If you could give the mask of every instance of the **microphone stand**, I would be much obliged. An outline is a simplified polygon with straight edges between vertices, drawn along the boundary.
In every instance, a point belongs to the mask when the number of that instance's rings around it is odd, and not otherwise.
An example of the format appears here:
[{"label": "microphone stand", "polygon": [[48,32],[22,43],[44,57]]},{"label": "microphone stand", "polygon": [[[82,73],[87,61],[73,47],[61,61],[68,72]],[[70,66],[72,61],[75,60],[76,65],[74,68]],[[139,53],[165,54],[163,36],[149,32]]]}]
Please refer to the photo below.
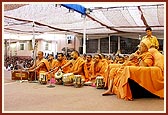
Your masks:
[{"label": "microphone stand", "polygon": [[[22,69],[21,67],[20,74],[20,79],[21,77],[20,83],[23,83],[22,76]],[[18,66],[19,66],[19,65],[18,64]]]},{"label": "microphone stand", "polygon": [[32,80],[32,75],[31,78],[32,81],[29,83],[38,83],[38,80],[36,78],[37,74],[36,76],[36,65],[37,67],[36,62],[36,54],[37,44],[35,40],[35,33],[34,35],[35,29],[34,31],[35,24],[33,20],[33,27],[32,25],[33,29],[33,39],[32,39],[34,42],[34,49],[33,56],[35,64],[35,72],[34,70],[35,74],[35,79],[36,80]]},{"label": "microphone stand", "polygon": [[20,83],[22,83],[23,82],[22,77],[22,68],[20,74],[21,78]]},{"label": "microphone stand", "polygon": [[[52,70],[50,73],[50,85],[46,86],[49,88],[52,88],[56,86],[52,85],[52,80],[51,82],[52,78]],[[51,59],[49,64],[50,66],[50,71],[52,68],[52,64]]]}]

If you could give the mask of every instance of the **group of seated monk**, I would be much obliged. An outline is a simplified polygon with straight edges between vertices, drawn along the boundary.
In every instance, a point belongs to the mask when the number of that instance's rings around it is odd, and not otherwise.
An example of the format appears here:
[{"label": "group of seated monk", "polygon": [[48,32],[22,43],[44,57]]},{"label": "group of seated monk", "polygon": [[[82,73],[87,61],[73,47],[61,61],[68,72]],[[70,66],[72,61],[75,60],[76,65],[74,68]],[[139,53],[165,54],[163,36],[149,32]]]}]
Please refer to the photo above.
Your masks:
[{"label": "group of seated monk", "polygon": [[[93,85],[96,81],[96,77],[101,76],[103,77],[104,87],[104,89],[108,89],[101,95],[109,95],[113,94],[122,95],[120,89],[120,84],[124,78],[123,73],[125,71],[123,71],[126,66],[132,66],[141,67],[139,66],[146,67],[151,67],[161,62],[161,63],[158,67],[160,68],[163,73],[164,69],[164,60],[163,56],[157,49],[153,48],[151,48],[150,43],[151,42],[145,39],[140,42],[139,48],[136,52],[132,54],[127,58],[126,57],[124,63],[115,63],[110,59],[101,54],[94,54],[93,56],[89,54],[84,58],[82,58],[78,52],[77,50],[72,51],[71,56],[71,60],[66,59],[66,56],[62,53],[58,53],[57,55],[57,59],[54,59],[53,55],[51,53],[48,57],[48,59],[45,59],[42,51],[38,51],[38,55],[36,60],[32,67],[26,69],[29,71],[33,71],[36,72],[37,77],[39,78],[40,71],[41,72],[45,72],[47,75],[47,79],[48,81],[55,77],[56,76],[54,76],[56,72],[60,71],[66,74],[67,73],[72,73],[75,75],[81,75],[81,78],[83,82],[91,82]],[[111,65],[120,65],[115,68],[111,68]],[[154,58],[159,61],[154,61]]]},{"label": "group of seated monk", "polygon": [[[85,61],[76,50],[71,53],[71,60],[67,60],[65,56],[61,53],[58,53],[58,57],[56,61],[53,56],[49,54],[49,58],[48,60],[43,58],[43,52],[41,51],[38,52],[38,58],[35,64],[30,68],[27,70],[37,70],[37,73],[41,71],[50,72],[52,69],[52,77],[54,77],[54,73],[55,73],[60,70],[64,72],[62,73],[72,73],[75,75],[81,75],[82,77],[82,81],[87,82],[89,81],[93,83],[97,82],[95,81],[97,76],[102,76],[103,78],[104,84],[105,82],[104,88],[108,88],[107,89],[102,95],[116,94],[120,96],[122,95],[122,91],[120,91],[120,85],[125,76],[123,76],[123,71],[126,66],[147,67],[151,67],[155,65],[156,65],[160,68],[163,73],[164,69],[164,58],[162,54],[156,49],[155,48],[151,48],[150,41],[145,39],[140,42],[139,48],[135,53],[131,54],[127,60],[122,64],[118,63],[121,66],[119,66],[115,68],[110,68],[110,64],[111,65],[115,63],[112,63],[102,55],[100,54],[95,54],[92,58],[92,55],[86,55]],[[48,77],[49,81],[50,77]]]},{"label": "group of seated monk", "polygon": [[106,59],[102,59],[102,56],[99,54],[95,54],[93,58],[92,59],[92,55],[87,55],[87,56],[86,60],[83,59],[78,52],[79,51],[73,51],[71,54],[71,60],[67,60],[63,53],[58,53],[57,58],[58,59],[54,59],[53,55],[51,53],[48,58],[49,59],[44,59],[43,56],[43,52],[41,51],[38,52],[38,57],[36,61],[32,67],[28,68],[29,71],[36,71],[38,77],[40,71],[43,71],[49,74],[48,77],[48,81],[50,78],[50,73],[52,73],[52,77],[54,77],[54,74],[61,69],[62,72],[65,73],[72,73],[75,75],[81,75],[82,77],[82,81],[95,81],[96,76],[104,76],[105,72],[105,69],[106,71],[108,67],[108,63]]},{"label": "group of seated monk", "polygon": [[[131,100],[132,98],[130,88],[128,87],[131,87],[127,84],[129,76],[131,76],[133,80],[134,80],[143,86],[144,86],[153,93],[157,95],[162,98],[163,98],[164,94],[163,92],[164,86],[164,57],[156,48],[152,47],[151,46],[151,42],[147,39],[143,39],[140,43],[139,48],[135,53],[131,54],[126,62],[116,67],[110,68],[108,78],[106,85],[109,88],[101,95],[106,96],[104,95],[109,95],[116,94],[119,98],[123,98],[127,100]],[[148,72],[147,74],[139,73],[139,76],[135,73],[138,73],[144,66],[144,70],[145,69],[150,71],[140,71],[143,72]],[[156,77],[151,75],[157,74],[159,71],[160,73],[156,78],[150,78],[152,77]],[[154,68],[148,69],[146,68],[156,66],[157,68],[156,72],[154,69]],[[134,66],[139,67],[139,71],[138,68],[128,68],[128,66]],[[143,74],[143,77],[147,77],[145,79],[143,78],[138,78],[138,77],[142,77]],[[148,85],[144,85],[145,83],[141,83],[145,81],[146,83]],[[148,82],[147,80],[152,81],[150,80],[154,80],[152,82]],[[130,73],[127,72],[129,71]]]},{"label": "group of seated monk", "polygon": [[105,76],[106,72],[107,74],[108,65],[113,63],[113,61],[109,59],[107,59],[101,54],[95,54],[92,58],[92,55],[88,54],[86,57],[86,59],[83,59],[78,52],[79,51],[73,51],[71,54],[71,60],[66,59],[66,56],[62,53],[58,53],[57,55],[57,59],[54,59],[53,55],[51,53],[48,57],[48,59],[46,59],[43,57],[43,53],[44,52],[40,51],[38,52],[38,56],[36,61],[32,67],[28,68],[29,71],[36,71],[38,77],[40,71],[43,71],[49,74],[48,77],[48,81],[50,78],[50,74],[51,72],[53,78],[54,76],[54,74],[61,69],[62,72],[65,73],[72,73],[75,75],[81,75],[82,77],[82,81],[86,81],[84,82],[90,81],[95,82],[96,76]]},{"label": "group of seated monk", "polygon": [[[163,87],[164,81],[164,56],[158,50],[158,44],[156,44],[156,48],[154,43],[151,43],[150,39],[141,39],[138,50],[130,55],[122,58],[118,56],[115,57],[115,61],[113,60],[108,56],[106,56],[102,54],[94,54],[93,56],[89,54],[87,55],[80,56],[79,52],[75,50],[70,54],[71,58],[70,60],[66,58],[66,56],[62,53],[58,53],[57,55],[57,59],[54,59],[53,55],[51,53],[48,57],[48,59],[45,59],[42,51],[38,51],[38,55],[37,59],[34,63],[33,66],[27,69],[29,71],[35,71],[37,75],[38,78],[40,73],[41,72],[45,72],[47,75],[47,79],[48,81],[55,77],[54,74],[60,71],[65,74],[67,73],[71,73],[75,75],[80,75],[83,82],[86,83],[88,82],[94,84],[96,83],[96,78],[100,76],[103,77],[104,86],[103,87],[104,89],[108,89],[102,94],[103,96],[107,95],[116,94],[118,97],[130,100],[132,99],[130,89],[128,83],[128,76],[133,75],[132,78],[133,79],[140,84],[142,84],[142,86],[146,86],[151,92],[163,98],[164,94],[163,92],[164,86]],[[144,80],[144,78],[145,73],[144,74],[142,70],[148,70]],[[142,78],[138,78],[138,74],[142,74],[141,75]],[[156,68],[147,69],[151,67],[158,67]],[[137,67],[132,69],[127,67]],[[151,78],[154,77],[150,75],[155,75],[156,78]],[[157,71],[152,71],[152,69],[156,70]],[[145,80],[146,84],[141,82],[144,82]],[[141,73],[137,73],[140,71]],[[157,74],[154,73],[156,72]]]}]

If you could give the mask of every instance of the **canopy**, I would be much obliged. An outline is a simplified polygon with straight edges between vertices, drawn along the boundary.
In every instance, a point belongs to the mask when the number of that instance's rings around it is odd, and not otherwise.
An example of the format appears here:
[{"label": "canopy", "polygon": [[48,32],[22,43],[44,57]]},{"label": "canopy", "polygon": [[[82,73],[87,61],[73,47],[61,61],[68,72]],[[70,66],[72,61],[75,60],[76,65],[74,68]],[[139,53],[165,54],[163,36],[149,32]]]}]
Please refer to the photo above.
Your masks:
[{"label": "canopy", "polygon": [[146,26],[151,26],[153,30],[154,35],[161,39],[165,38],[164,37],[165,13],[165,3],[163,2],[143,3],[139,2],[134,5],[130,2],[125,3],[125,5],[118,5],[120,4],[111,2],[107,3],[109,7],[103,7],[104,5],[100,3],[101,7],[93,7],[95,3],[87,3],[92,5],[92,7],[87,7],[86,8],[87,4],[82,5],[82,3],[70,4],[56,4],[52,2],[50,3],[37,3],[21,4],[3,3],[4,13],[3,12],[4,22],[4,29],[5,33],[24,34],[41,34],[45,33],[64,34],[74,34],[78,36],[82,36],[83,34],[84,23],[83,22],[85,16],[87,22],[85,23],[86,31],[86,35],[90,38],[101,38],[106,37],[110,35],[118,35],[124,37],[133,38],[137,39],[141,35],[145,34],[145,30]]}]

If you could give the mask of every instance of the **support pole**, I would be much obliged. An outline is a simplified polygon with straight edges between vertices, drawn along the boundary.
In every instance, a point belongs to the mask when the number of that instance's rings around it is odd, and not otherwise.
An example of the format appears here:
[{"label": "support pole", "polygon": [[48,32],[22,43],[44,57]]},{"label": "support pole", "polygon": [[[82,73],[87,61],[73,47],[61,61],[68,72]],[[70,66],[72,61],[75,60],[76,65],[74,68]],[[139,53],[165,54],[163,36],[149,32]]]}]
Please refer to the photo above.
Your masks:
[{"label": "support pole", "polygon": [[98,40],[98,48],[97,53],[101,53],[100,50],[100,37]]},{"label": "support pole", "polygon": [[11,35],[9,35],[9,59],[11,55],[10,56],[11,48]]},{"label": "support pole", "polygon": [[86,15],[84,18],[84,26],[83,39],[83,54],[87,53],[86,52]]},{"label": "support pole", "polygon": [[110,34],[109,36],[109,55],[110,53]]},{"label": "support pole", "polygon": [[118,51],[120,51],[120,36],[118,36]]},{"label": "support pole", "polygon": [[34,31],[35,24],[33,20],[33,27],[32,25],[33,29],[33,36],[32,40],[33,50],[33,52],[34,50],[33,55],[35,66],[35,80],[30,82],[31,83],[38,83],[36,72],[37,71],[36,68],[37,64],[36,66],[36,54],[37,50],[36,52],[37,48],[37,44],[35,40],[35,29]]}]

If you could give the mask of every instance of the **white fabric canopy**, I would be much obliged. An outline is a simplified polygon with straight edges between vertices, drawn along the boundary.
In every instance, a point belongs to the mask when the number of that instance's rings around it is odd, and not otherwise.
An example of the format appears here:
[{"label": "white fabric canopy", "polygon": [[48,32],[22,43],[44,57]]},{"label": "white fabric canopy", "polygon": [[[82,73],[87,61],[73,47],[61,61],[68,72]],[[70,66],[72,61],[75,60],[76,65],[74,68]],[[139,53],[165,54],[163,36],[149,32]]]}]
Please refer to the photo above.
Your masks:
[{"label": "white fabric canopy", "polygon": [[[88,6],[89,10],[86,17],[86,35],[90,38],[97,38],[106,37],[110,35],[118,35],[123,37],[136,38],[140,35],[145,34],[145,29],[147,25],[151,26],[153,30],[153,34],[160,38],[164,38],[165,12],[165,2],[153,3],[145,3],[146,5],[139,3],[128,3],[124,5],[122,4],[110,2],[108,5],[109,6],[101,4],[103,7],[93,7],[95,3],[87,3],[92,4],[92,8]],[[70,10],[62,6],[51,3],[44,3],[20,4],[10,3],[10,4],[5,2],[4,4],[4,29],[5,33],[26,34],[33,34],[33,27],[35,35],[36,34],[50,33],[61,34],[75,34],[82,37],[84,27],[83,23],[84,19],[80,13]],[[83,4],[83,6],[87,7],[87,4]],[[79,4],[82,5],[82,3]]]}]

